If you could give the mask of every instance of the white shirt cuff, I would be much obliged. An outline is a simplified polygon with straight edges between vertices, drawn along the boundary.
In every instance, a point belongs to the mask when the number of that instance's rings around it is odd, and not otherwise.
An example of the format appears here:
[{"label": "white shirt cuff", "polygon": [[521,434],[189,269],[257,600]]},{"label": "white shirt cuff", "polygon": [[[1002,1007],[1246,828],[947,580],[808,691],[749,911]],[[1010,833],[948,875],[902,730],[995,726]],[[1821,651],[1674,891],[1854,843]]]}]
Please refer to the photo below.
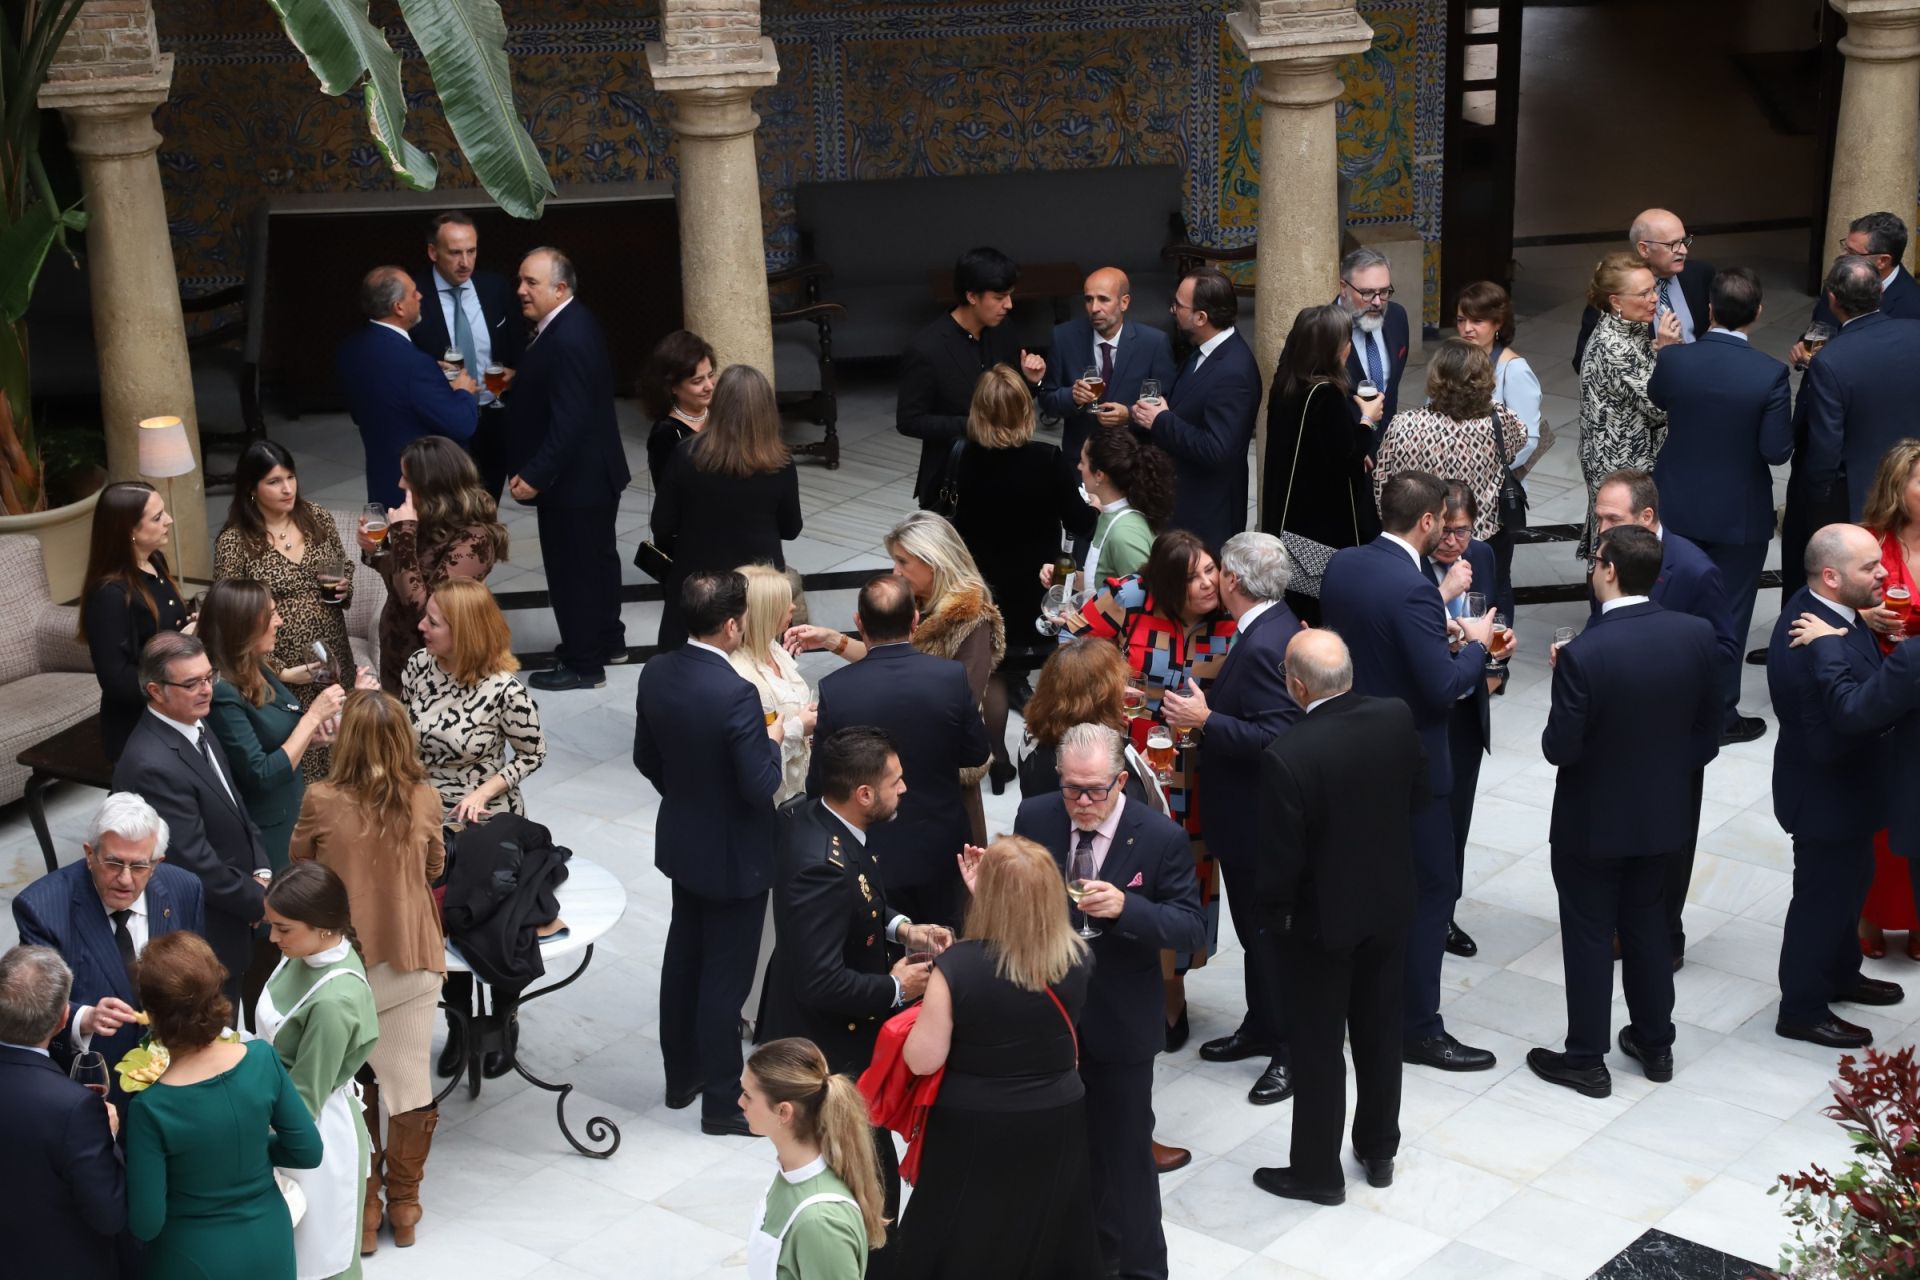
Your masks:
[{"label": "white shirt cuff", "polygon": [[76,1012],[69,1025],[68,1032],[69,1044],[77,1054],[89,1051],[93,1034],[81,1031],[81,1025],[88,1017],[96,1006],[83,1004]]}]

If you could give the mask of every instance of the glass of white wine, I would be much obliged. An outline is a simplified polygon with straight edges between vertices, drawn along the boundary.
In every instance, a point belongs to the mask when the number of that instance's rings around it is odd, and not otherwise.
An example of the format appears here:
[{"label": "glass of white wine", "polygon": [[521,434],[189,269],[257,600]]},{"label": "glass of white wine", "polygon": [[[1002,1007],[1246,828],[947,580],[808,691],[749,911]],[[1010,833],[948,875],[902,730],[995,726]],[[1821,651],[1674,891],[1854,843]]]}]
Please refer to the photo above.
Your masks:
[{"label": "glass of white wine", "polygon": [[[1069,896],[1076,908],[1089,890],[1089,883],[1094,877],[1093,861],[1091,849],[1075,850],[1071,858],[1066,888]],[[1100,936],[1100,931],[1092,927],[1090,921],[1082,914],[1078,934],[1084,939],[1092,939]]]}]

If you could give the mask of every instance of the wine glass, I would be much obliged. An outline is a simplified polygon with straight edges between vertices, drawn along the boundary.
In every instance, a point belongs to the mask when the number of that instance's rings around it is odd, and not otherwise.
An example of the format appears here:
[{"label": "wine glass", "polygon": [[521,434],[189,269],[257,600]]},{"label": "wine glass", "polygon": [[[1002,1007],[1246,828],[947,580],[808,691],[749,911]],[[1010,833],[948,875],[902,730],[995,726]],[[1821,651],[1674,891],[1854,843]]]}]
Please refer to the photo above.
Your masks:
[{"label": "wine glass", "polygon": [[1158,401],[1163,398],[1160,381],[1149,378],[1142,381],[1137,399],[1141,401]]},{"label": "wine glass", "polygon": [[109,1075],[107,1061],[99,1051],[87,1051],[75,1055],[69,1070],[70,1078],[104,1099],[109,1094]]},{"label": "wine glass", "polygon": [[1484,616],[1487,610],[1487,596],[1481,592],[1470,591],[1464,594],[1464,609],[1466,617],[1476,619]]},{"label": "wine glass", "polygon": [[389,514],[386,505],[376,502],[369,502],[364,506],[360,521],[361,531],[377,545],[384,541],[389,527]]},{"label": "wine glass", "polygon": [[1492,627],[1493,633],[1493,649],[1502,651],[1502,656],[1489,658],[1487,665],[1488,670],[1506,671],[1508,664],[1504,651],[1510,642],[1511,632],[1511,619],[1509,613],[1501,612],[1496,614]]},{"label": "wine glass", "polygon": [[1145,718],[1147,714],[1147,699],[1145,689],[1136,676],[1128,680],[1123,695],[1123,710],[1129,720]]},{"label": "wine glass", "polygon": [[339,672],[336,663],[323,642],[317,640],[312,643],[310,650],[314,659],[312,671],[313,683],[317,689],[323,689],[330,685],[340,683]]},{"label": "wine glass", "polygon": [[[1090,848],[1075,849],[1071,857],[1066,888],[1069,896],[1076,907],[1088,891],[1088,882],[1094,878],[1093,858]],[[1078,935],[1084,939],[1092,939],[1100,936],[1100,931],[1092,927],[1090,921],[1082,914]]]}]

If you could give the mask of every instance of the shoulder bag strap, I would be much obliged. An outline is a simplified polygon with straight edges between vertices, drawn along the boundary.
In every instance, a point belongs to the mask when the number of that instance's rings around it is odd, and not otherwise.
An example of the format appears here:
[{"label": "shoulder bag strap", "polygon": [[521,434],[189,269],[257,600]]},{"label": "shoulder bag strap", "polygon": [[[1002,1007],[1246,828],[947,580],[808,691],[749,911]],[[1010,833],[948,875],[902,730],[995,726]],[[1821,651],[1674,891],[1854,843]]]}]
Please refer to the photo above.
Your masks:
[{"label": "shoulder bag strap", "polygon": [[1306,428],[1307,412],[1310,407],[1313,395],[1325,384],[1315,383],[1310,387],[1308,395],[1303,403],[1300,425],[1297,433],[1295,454],[1292,462],[1280,526],[1284,531],[1288,514],[1297,471],[1299,455]]},{"label": "shoulder bag strap", "polygon": [[1046,989],[1047,994],[1054,1004],[1068,1026],[1074,1047],[1075,1059],[1075,1069],[1078,1069],[1080,1059],[1079,1056],[1077,1030],[1054,989],[1049,985]]}]

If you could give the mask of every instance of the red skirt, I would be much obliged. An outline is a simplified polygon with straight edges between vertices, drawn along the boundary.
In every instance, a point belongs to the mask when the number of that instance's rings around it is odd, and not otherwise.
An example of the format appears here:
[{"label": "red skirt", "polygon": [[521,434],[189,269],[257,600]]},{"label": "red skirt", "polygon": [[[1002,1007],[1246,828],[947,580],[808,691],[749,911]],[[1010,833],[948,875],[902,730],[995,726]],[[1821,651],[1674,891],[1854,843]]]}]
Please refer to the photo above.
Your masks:
[{"label": "red skirt", "polygon": [[1908,860],[1891,854],[1886,830],[1875,835],[1875,875],[1862,915],[1870,922],[1885,930],[1896,931],[1920,929],[1920,918],[1916,914]]}]

